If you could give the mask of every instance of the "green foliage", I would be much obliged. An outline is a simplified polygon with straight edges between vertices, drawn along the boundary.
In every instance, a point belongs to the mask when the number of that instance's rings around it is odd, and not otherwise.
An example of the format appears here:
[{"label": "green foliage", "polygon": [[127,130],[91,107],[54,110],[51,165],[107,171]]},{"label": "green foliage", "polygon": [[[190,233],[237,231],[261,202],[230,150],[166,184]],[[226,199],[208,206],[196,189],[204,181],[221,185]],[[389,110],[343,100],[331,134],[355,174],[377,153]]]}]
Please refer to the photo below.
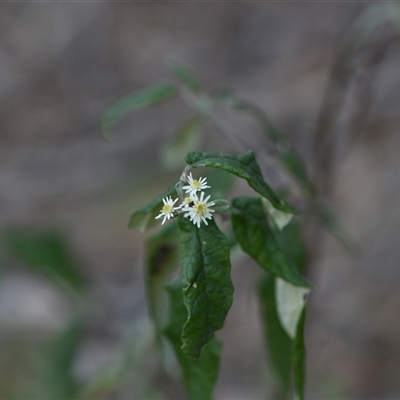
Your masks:
[{"label": "green foliage", "polygon": [[253,257],[264,270],[297,286],[312,287],[301,275],[285,254],[279,245],[272,230],[267,221],[262,205],[261,199],[257,198],[240,197],[234,200],[232,206],[232,224],[237,239],[243,250]]},{"label": "green foliage", "polygon": [[180,264],[180,258],[177,221],[174,221],[166,226],[160,231],[148,238],[146,242],[146,263],[145,274],[147,302],[150,316],[154,324],[158,343],[161,349],[163,349],[163,343],[161,334],[166,321],[167,309],[167,296],[163,289],[170,275]]},{"label": "green foliage", "polygon": [[[305,376],[305,359],[304,330],[306,303],[305,296],[309,290],[291,285],[280,279],[274,279],[272,275],[268,274],[260,281],[259,292],[260,305],[264,323],[264,330],[271,364],[278,378],[277,382],[283,397],[288,398],[292,385],[292,376],[294,379],[294,389],[298,399],[303,399]],[[281,231],[276,231],[275,236],[287,258],[298,271],[302,271],[306,261],[306,255],[300,239],[300,228],[297,220],[293,220]],[[298,296],[293,298],[293,294]]]},{"label": "green foliage", "polygon": [[275,295],[275,279],[271,274],[265,273],[259,285],[259,296],[261,315],[264,326],[265,342],[268,349],[269,358],[273,372],[276,374],[278,390],[286,399],[290,392],[292,377],[292,341],[282,326],[277,311]]},{"label": "green foliage", "polygon": [[306,307],[304,306],[299,319],[297,326],[295,338],[293,340],[293,358],[294,370],[295,390],[297,399],[302,400],[304,399],[305,377],[305,345],[304,334],[306,314]]},{"label": "green foliage", "polygon": [[172,344],[175,354],[182,370],[183,379],[188,395],[191,400],[204,400],[211,399],[214,385],[217,379],[221,349],[221,345],[214,337],[204,347],[199,357],[195,359],[185,354],[181,347],[181,333],[187,318],[187,310],[183,300],[182,292],[183,288],[182,279],[178,278],[168,283],[167,288],[170,298],[170,317],[168,325],[165,329],[165,333]]},{"label": "green foliage", "polygon": [[233,287],[230,276],[229,242],[227,238],[218,228],[214,221],[210,221],[206,227],[202,226],[198,228],[190,221],[180,216],[179,221],[181,247],[183,267],[183,279],[186,286],[183,292],[185,305],[187,309],[188,317],[182,331],[183,351],[188,355],[195,358],[199,357],[202,347],[212,339],[215,331],[222,328],[227,313],[231,306],[233,298]]},{"label": "green foliage", "polygon": [[224,89],[213,92],[211,98],[216,101],[222,101],[228,103],[235,110],[249,114],[257,120],[266,134],[272,142],[277,156],[287,171],[296,179],[307,194],[312,195],[314,194],[314,190],[313,185],[309,178],[303,162],[297,154],[289,141],[284,134],[279,131],[271,122],[264,112],[257,106],[241,98],[236,94],[229,90]]},{"label": "green foliage", "polygon": [[[166,226],[146,240],[146,287],[149,312],[153,322],[159,349],[165,353],[165,339],[169,340],[182,371],[182,378],[190,400],[211,399],[219,368],[221,345],[215,338],[215,332],[222,328],[232,303],[234,289],[230,275],[231,269],[230,252],[237,244],[262,267],[264,277],[259,286],[259,296],[267,346],[272,368],[275,372],[281,398],[289,398],[293,390],[299,400],[303,398],[305,379],[305,362],[304,331],[306,301],[311,285],[302,274],[306,260],[297,211],[265,181],[255,155],[251,150],[243,154],[228,154],[194,151],[200,143],[200,136],[208,119],[213,123],[214,106],[221,101],[236,111],[246,113],[258,121],[272,146],[281,165],[297,182],[309,204],[314,205],[314,189],[303,163],[286,137],[276,128],[260,108],[227,90],[216,91],[210,94],[204,93],[196,76],[184,65],[173,60],[169,65],[180,83],[176,86],[163,85],[124,99],[106,114],[103,125],[106,131],[125,111],[137,109],[167,99],[177,92],[195,110],[195,116],[185,120],[169,144],[162,148],[163,165],[169,168],[179,167],[185,151],[186,165],[179,179],[164,193],[132,214],[129,226],[142,232],[158,223],[155,216],[165,216]],[[184,186],[191,183],[187,178],[189,171],[200,167],[211,168],[213,173],[207,174],[207,194],[192,193],[191,201],[185,202]],[[225,198],[236,176],[245,180],[258,197],[238,197],[230,201]],[[169,204],[163,208],[167,196],[181,201],[181,205]],[[167,280],[182,263],[182,273],[172,281]],[[218,226],[223,221],[224,234]],[[212,199],[201,202],[208,194]],[[230,212],[230,223],[224,216]],[[217,213],[225,213],[220,220]]]},{"label": "green foliage", "polygon": [[161,195],[156,197],[152,202],[141,208],[137,210],[131,215],[129,223],[129,228],[133,228],[138,230],[139,232],[143,232],[149,228],[153,226],[158,225],[160,223],[154,218],[158,215],[163,203],[163,198],[172,195],[176,194],[175,185],[172,185],[168,190]]},{"label": "green foliage", "polygon": [[261,170],[256,160],[253,152],[250,151],[242,155],[223,155],[218,153],[206,152],[208,153],[191,152],[187,155],[186,160],[187,164],[194,168],[201,167],[199,166],[208,167],[219,168],[246,180],[253,189],[271,202],[274,207],[285,212],[296,212],[293,208],[280,198],[264,180],[262,176]]}]

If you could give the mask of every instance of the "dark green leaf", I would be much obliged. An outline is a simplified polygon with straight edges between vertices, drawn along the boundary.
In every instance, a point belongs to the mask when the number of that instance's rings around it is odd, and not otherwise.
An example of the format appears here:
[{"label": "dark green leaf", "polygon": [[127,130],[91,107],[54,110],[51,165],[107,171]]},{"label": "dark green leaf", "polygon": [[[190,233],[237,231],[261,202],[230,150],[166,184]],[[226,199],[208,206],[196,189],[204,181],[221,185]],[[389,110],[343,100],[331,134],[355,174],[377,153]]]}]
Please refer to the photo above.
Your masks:
[{"label": "dark green leaf", "polygon": [[184,290],[184,300],[188,313],[188,318],[182,331],[183,351],[188,355],[195,358],[199,357],[202,347],[212,339],[215,331],[222,328],[225,318],[231,306],[233,297],[233,287],[230,275],[229,243],[227,238],[218,228],[213,219],[208,222],[208,226],[202,225],[199,229],[187,218],[180,216],[179,223],[184,282],[187,286]]},{"label": "dark green leaf", "polygon": [[77,263],[73,258],[64,238],[60,234],[53,232],[46,232],[32,233],[15,230],[10,230],[4,234],[5,243],[11,252],[16,256],[35,267],[41,271],[65,282],[75,289],[80,290],[84,284],[84,280],[79,271],[79,267]]},{"label": "dark green leaf", "polygon": [[146,264],[145,273],[147,302],[150,316],[155,326],[157,342],[162,347],[161,333],[166,322],[167,310],[167,297],[164,288],[166,281],[173,270],[179,266],[180,255],[177,220],[170,223],[154,235],[147,239],[145,248],[146,260]]},{"label": "dark green leaf", "polygon": [[200,88],[200,84],[195,76],[187,67],[176,61],[172,61],[168,63],[170,67],[176,75],[181,81],[183,83],[192,91],[195,93],[199,92]]},{"label": "dark green leaf", "polygon": [[218,373],[221,348],[221,344],[214,338],[208,343],[204,347],[199,358],[194,359],[186,355],[181,348],[182,343],[181,338],[182,329],[187,319],[187,311],[183,299],[182,291],[183,287],[181,278],[178,278],[168,284],[167,289],[169,293],[171,306],[168,326],[166,327],[165,332],[171,343],[181,368],[183,376],[183,380],[190,400],[206,400],[211,399],[212,394]]},{"label": "dark green leaf", "polygon": [[293,353],[294,375],[296,398],[300,400],[304,400],[305,376],[305,351],[304,330],[306,314],[306,305],[304,307],[299,320],[296,331],[296,335],[293,341]]},{"label": "dark green leaf", "polygon": [[229,172],[246,180],[253,189],[264,197],[267,198],[276,209],[286,212],[295,212],[295,210],[288,204],[281,199],[277,195],[268,184],[264,181],[261,170],[256,160],[253,152],[250,151],[242,155],[225,155],[218,153],[208,152],[204,153],[198,152],[190,152],[186,157],[187,164],[194,168],[201,166],[207,167],[218,168]]},{"label": "dark green leaf", "polygon": [[292,213],[288,213],[275,209],[272,205],[267,199],[263,198],[262,197],[262,201],[264,209],[269,219],[277,230],[280,231],[290,223],[294,216]]},{"label": "dark green leaf", "polygon": [[161,195],[157,197],[151,202],[145,206],[142,207],[136,211],[131,215],[129,224],[129,228],[136,229],[140,232],[143,232],[149,228],[156,225],[160,224],[160,220],[156,220],[155,218],[160,212],[163,205],[163,197],[169,196],[176,195],[175,185],[172,185],[166,192]]},{"label": "dark green leaf", "polygon": [[281,249],[272,229],[268,223],[262,206],[262,202],[260,198],[239,197],[234,199],[231,210],[233,228],[237,239],[242,249],[255,259],[262,268],[271,273],[295,285],[310,288],[311,286],[307,280],[301,276],[296,268]]},{"label": "dark green leaf", "polygon": [[307,260],[307,256],[304,243],[303,244],[301,228],[300,218],[294,217],[286,227],[281,231],[275,229],[274,233],[280,247],[287,257],[292,263],[300,273],[304,272]]},{"label": "dark green leaf", "polygon": [[227,102],[236,110],[248,113],[258,121],[263,129],[275,145],[275,150],[283,165],[292,176],[296,178],[303,188],[308,194],[312,194],[314,190],[313,186],[309,178],[304,164],[293,148],[288,138],[275,127],[263,111],[255,105],[241,98],[234,93],[228,90],[220,90],[212,94],[212,99]]},{"label": "dark green leaf", "polygon": [[225,198],[232,187],[235,178],[232,174],[220,169],[213,169],[206,175],[208,185],[212,187],[206,191],[211,195],[212,200],[221,198]]},{"label": "dark green leaf", "polygon": [[185,157],[188,152],[197,149],[200,141],[201,131],[201,122],[198,117],[194,117],[185,122],[179,129],[171,142],[170,142],[161,149],[161,158],[164,165],[168,168],[173,169],[178,167],[183,169],[185,162]]},{"label": "dark green leaf", "polygon": [[259,295],[261,310],[262,321],[264,322],[265,341],[267,345],[271,365],[279,384],[279,388],[284,398],[288,397],[291,387],[292,365],[292,341],[282,326],[277,312],[275,296],[275,277],[267,273],[260,282],[259,289]]},{"label": "dark green leaf", "polygon": [[109,138],[111,131],[111,126],[125,113],[129,111],[139,110],[139,109],[158,103],[167,99],[176,93],[176,88],[170,84],[161,84],[143,91],[136,92],[123,98],[117,102],[110,108],[106,111],[101,124],[101,131],[104,137]]}]

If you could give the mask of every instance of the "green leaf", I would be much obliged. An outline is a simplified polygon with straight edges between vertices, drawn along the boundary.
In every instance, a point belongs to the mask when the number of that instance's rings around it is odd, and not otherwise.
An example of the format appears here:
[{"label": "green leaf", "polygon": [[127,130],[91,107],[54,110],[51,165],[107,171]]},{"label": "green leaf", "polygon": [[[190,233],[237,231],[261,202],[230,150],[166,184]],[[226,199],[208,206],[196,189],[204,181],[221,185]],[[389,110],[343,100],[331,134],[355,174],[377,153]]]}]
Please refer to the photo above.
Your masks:
[{"label": "green leaf", "polygon": [[[305,380],[305,357],[304,328],[306,304],[306,299],[309,289],[294,286],[277,278],[275,281],[275,293],[276,305],[278,316],[285,331],[289,336],[293,338],[293,364],[295,380],[295,389],[297,398],[302,398],[304,390]],[[301,227],[299,223],[299,219],[294,218],[283,231],[277,233],[277,238],[281,247],[287,256],[301,273],[304,269],[307,262],[307,256],[304,245],[301,239]]]},{"label": "green leaf", "polygon": [[186,161],[193,169],[202,166],[207,167],[218,168],[229,172],[241,178],[245,179],[252,188],[262,196],[269,200],[276,209],[286,212],[294,213],[295,211],[291,206],[278,197],[278,196],[268,184],[264,181],[261,170],[256,160],[253,152],[250,151],[242,155],[225,155],[218,153],[208,152],[204,153],[198,152],[190,152],[186,157]]},{"label": "green leaf", "polygon": [[304,400],[305,376],[305,356],[306,352],[305,347],[304,332],[306,313],[306,306],[304,306],[300,316],[296,331],[296,335],[293,341],[293,353],[294,375],[296,399],[300,400]]},{"label": "green leaf", "polygon": [[182,371],[184,384],[190,400],[206,400],[211,399],[214,386],[217,379],[221,349],[221,344],[214,338],[204,346],[200,356],[196,359],[191,358],[184,353],[181,348],[181,331],[187,319],[187,311],[183,299],[182,289],[183,290],[182,280],[179,278],[172,281],[166,286],[170,297],[170,305],[169,322],[165,332],[172,345]]},{"label": "green leaf", "polygon": [[188,355],[195,358],[199,357],[202,347],[212,339],[215,331],[221,329],[232,303],[234,291],[230,275],[229,243],[227,238],[218,228],[213,219],[208,222],[208,226],[202,225],[198,229],[189,219],[179,216],[179,223],[184,282],[187,286],[184,290],[184,300],[188,313],[188,318],[182,331],[183,351]]},{"label": "green leaf", "polygon": [[263,205],[265,210],[278,229],[281,230],[285,227],[286,227],[293,217],[293,213],[288,213],[275,209],[272,205],[266,198],[262,198]]},{"label": "green leaf", "polygon": [[301,222],[300,218],[294,217],[286,227],[282,230],[276,229],[274,225],[269,226],[272,228],[279,245],[279,246],[287,257],[300,273],[303,273],[306,267],[307,259],[306,249],[302,239]]},{"label": "green leaf", "polygon": [[55,232],[39,232],[33,233],[16,230],[10,230],[5,233],[4,239],[9,251],[19,258],[53,278],[60,279],[68,284],[75,290],[81,290],[84,285],[84,280],[80,272],[78,264],[73,258],[64,238],[59,234]]},{"label": "green leaf", "polygon": [[223,170],[219,169],[211,169],[209,173],[207,173],[207,183],[211,188],[206,190],[210,195],[212,200],[216,199],[225,198],[231,189],[234,182],[235,176]]},{"label": "green leaf", "polygon": [[162,342],[161,337],[162,331],[166,322],[167,310],[167,296],[164,289],[165,284],[171,272],[179,266],[180,260],[180,255],[177,220],[168,224],[161,230],[147,239],[145,247],[146,260],[145,271],[145,277],[147,301],[150,316],[154,324],[157,341],[162,351]]},{"label": "green leaf", "polygon": [[223,89],[217,91],[212,94],[211,98],[217,101],[223,101],[228,103],[236,110],[248,113],[256,119],[260,124],[264,131],[274,143],[276,152],[282,164],[293,177],[297,179],[302,188],[309,194],[313,194],[314,190],[313,186],[308,176],[305,166],[301,159],[297,154],[287,137],[276,128],[271,122],[265,113],[257,106],[243,99],[231,91],[229,90]]},{"label": "green leaf", "polygon": [[155,219],[159,214],[163,205],[163,198],[176,194],[175,183],[165,192],[161,195],[155,198],[153,201],[137,210],[131,215],[129,223],[129,228],[135,229],[139,231],[139,232],[143,232],[149,228],[156,225],[160,224],[160,220]]},{"label": "green leaf", "polygon": [[161,158],[163,165],[170,169],[184,167],[184,163],[185,155],[190,151],[197,149],[200,141],[201,131],[201,122],[198,117],[194,117],[185,122],[179,129],[172,141],[161,148]]},{"label": "green leaf", "polygon": [[101,127],[102,135],[107,138],[110,136],[111,130],[111,126],[125,113],[129,111],[139,110],[139,109],[158,103],[167,99],[176,93],[176,88],[170,84],[161,84],[143,91],[139,91],[125,97],[116,102],[112,107],[107,110],[102,120]]},{"label": "green leaf", "polygon": [[232,224],[235,235],[239,243],[243,250],[256,260],[258,264],[268,272],[283,279],[297,286],[311,288],[310,284],[298,271],[289,258],[287,258],[267,221],[260,198],[239,197],[234,199],[231,210]]},{"label": "green leaf", "polygon": [[229,208],[229,203],[227,200],[223,199],[216,199],[218,200],[213,200],[214,203],[213,208],[216,213],[221,213],[227,211]]},{"label": "green leaf", "polygon": [[200,89],[200,85],[196,77],[187,67],[180,63],[176,61],[169,61],[169,66],[180,80],[187,87],[194,93],[198,93]]},{"label": "green leaf", "polygon": [[275,282],[276,280],[274,276],[266,273],[259,285],[259,297],[261,309],[261,314],[264,325],[265,341],[267,345],[269,356],[273,371],[278,381],[280,390],[284,398],[288,397],[291,387],[292,365],[292,341],[285,331],[282,327],[276,308],[275,291]]},{"label": "green leaf", "polygon": [[[304,360],[305,355],[304,344],[304,312],[306,305],[305,295],[309,292],[309,289],[292,285],[279,278],[272,278],[269,274],[263,280],[260,287],[260,299],[267,336],[266,341],[270,350],[271,359],[275,371],[280,379],[286,399],[291,385],[291,372],[293,367],[295,378],[295,386],[296,394],[300,399],[300,395],[304,390],[305,373]],[[277,228],[274,232],[280,247],[298,271],[303,271],[306,261],[306,255],[301,239],[301,231],[298,219],[294,218],[281,232]]]}]

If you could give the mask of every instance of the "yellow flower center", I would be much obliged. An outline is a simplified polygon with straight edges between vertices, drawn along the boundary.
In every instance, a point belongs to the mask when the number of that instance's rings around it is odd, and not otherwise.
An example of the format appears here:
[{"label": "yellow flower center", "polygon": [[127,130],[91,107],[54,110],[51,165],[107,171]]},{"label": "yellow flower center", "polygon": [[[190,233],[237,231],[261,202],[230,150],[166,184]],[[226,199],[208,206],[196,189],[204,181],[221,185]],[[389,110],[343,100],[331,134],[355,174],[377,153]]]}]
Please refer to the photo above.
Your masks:
[{"label": "yellow flower center", "polygon": [[165,204],[162,209],[162,212],[165,214],[170,214],[172,212],[173,208],[174,207],[169,204]]},{"label": "yellow flower center", "polygon": [[207,212],[207,208],[205,204],[200,202],[194,205],[194,210],[197,215],[201,215]]},{"label": "yellow flower center", "polygon": [[191,186],[195,189],[200,189],[201,187],[201,183],[197,180],[193,180],[191,185],[193,185]]},{"label": "yellow flower center", "polygon": [[186,198],[182,201],[187,205],[190,204],[192,200],[191,199],[190,197],[184,197]]}]

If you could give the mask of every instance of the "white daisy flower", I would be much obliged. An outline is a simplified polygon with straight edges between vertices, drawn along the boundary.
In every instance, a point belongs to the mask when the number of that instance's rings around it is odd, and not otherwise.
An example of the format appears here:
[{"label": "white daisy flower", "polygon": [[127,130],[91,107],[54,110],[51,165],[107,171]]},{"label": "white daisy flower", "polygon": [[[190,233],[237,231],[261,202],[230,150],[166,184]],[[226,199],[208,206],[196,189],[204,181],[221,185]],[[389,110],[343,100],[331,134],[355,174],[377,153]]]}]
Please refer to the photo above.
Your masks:
[{"label": "white daisy flower", "polygon": [[189,194],[189,197],[193,198],[193,196],[195,196],[198,191],[201,191],[207,188],[211,187],[207,185],[206,178],[199,178],[199,180],[193,179],[191,172],[187,178],[189,185],[183,186],[182,189],[184,189],[187,194]]},{"label": "white daisy flower", "polygon": [[174,212],[179,208],[173,206],[178,199],[172,200],[171,196],[168,197],[170,198],[167,197],[163,199],[164,206],[162,208],[160,214],[154,219],[160,219],[158,218],[164,217],[162,224],[164,224],[167,219],[169,220],[170,218],[174,216]]},{"label": "white daisy flower", "polygon": [[181,204],[177,207],[176,208],[177,210],[190,205],[193,201],[191,197],[188,196],[183,199]]},{"label": "white daisy flower", "polygon": [[204,193],[202,191],[199,199],[195,193],[192,198],[193,204],[191,207],[190,204],[186,205],[182,208],[182,211],[185,212],[184,217],[189,217],[192,222],[199,228],[202,220],[207,226],[208,224],[207,219],[212,219],[212,213],[216,210],[212,210],[210,207],[214,205],[214,202],[208,202],[210,195],[204,199]]}]

